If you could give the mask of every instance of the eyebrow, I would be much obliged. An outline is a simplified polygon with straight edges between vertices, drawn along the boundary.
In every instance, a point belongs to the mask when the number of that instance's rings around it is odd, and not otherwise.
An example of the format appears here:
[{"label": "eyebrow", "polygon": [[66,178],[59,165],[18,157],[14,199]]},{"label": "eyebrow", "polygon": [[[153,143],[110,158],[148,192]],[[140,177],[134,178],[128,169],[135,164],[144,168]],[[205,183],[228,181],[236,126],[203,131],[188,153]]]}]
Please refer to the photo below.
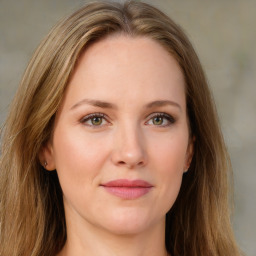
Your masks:
[{"label": "eyebrow", "polygon": [[[86,104],[97,107],[111,109],[118,109],[117,105],[107,102],[99,100],[89,99],[83,99],[72,106],[71,109],[72,110],[84,104]],[[155,107],[162,107],[168,105],[174,106],[180,109],[181,111],[181,106],[177,103],[173,101],[167,100],[156,100],[145,105],[146,110],[147,109]]]},{"label": "eyebrow", "polygon": [[168,105],[174,106],[180,109],[181,111],[181,106],[177,103],[173,101],[167,100],[158,100],[147,104],[146,107],[147,108],[158,107],[162,107]]},{"label": "eyebrow", "polygon": [[116,105],[111,103],[98,100],[88,99],[84,99],[80,101],[71,107],[71,111],[72,110],[84,104],[92,105],[93,106],[102,108],[117,109],[117,106]]}]

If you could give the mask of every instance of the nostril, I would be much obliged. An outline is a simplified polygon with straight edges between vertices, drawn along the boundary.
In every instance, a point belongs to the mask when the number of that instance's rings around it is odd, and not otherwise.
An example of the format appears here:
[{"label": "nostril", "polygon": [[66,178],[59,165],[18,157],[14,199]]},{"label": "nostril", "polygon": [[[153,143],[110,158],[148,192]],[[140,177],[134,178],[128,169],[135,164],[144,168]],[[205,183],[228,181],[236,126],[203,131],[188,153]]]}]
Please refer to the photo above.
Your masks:
[{"label": "nostril", "polygon": [[141,161],[137,163],[130,163],[123,161],[118,161],[118,165],[123,166],[127,166],[129,168],[134,168],[135,166],[139,167],[138,166],[140,167],[144,165],[144,161]]},{"label": "nostril", "polygon": [[111,161],[116,165],[123,166],[121,167],[127,166],[127,168],[131,169],[136,168],[136,166],[141,168],[142,167],[146,164],[146,155],[144,151],[140,148],[139,149],[137,148],[132,147],[128,148],[123,148],[120,150],[117,149],[113,150],[113,151],[111,155]]},{"label": "nostril", "polygon": [[144,164],[142,160],[141,162],[138,163],[139,166],[142,166]]}]

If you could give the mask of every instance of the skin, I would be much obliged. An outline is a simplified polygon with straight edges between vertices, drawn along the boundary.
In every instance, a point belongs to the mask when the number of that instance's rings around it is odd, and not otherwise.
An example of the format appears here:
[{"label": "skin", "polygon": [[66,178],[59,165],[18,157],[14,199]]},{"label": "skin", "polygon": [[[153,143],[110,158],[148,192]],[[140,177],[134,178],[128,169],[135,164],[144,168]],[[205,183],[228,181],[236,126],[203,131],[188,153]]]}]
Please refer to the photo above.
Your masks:
[{"label": "skin", "polygon": [[[47,161],[47,169],[52,170],[56,169],[58,174],[63,193],[67,227],[67,242],[60,255],[102,255],[106,256],[111,255],[133,256],[140,255],[167,255],[164,244],[165,222],[165,216],[177,198],[181,184],[183,173],[188,169],[193,153],[193,143],[190,138],[186,111],[185,82],[181,69],[175,59],[160,45],[151,39],[143,37],[132,38],[123,35],[109,37],[90,46],[81,56],[69,83],[60,109],[56,116],[53,138],[43,149],[41,155],[42,162]],[[109,193],[100,185],[115,179],[144,180],[153,185],[150,191],[141,197],[134,199],[124,199]],[[95,113],[105,114],[93,120],[89,115]],[[167,116],[156,117],[157,114],[167,113]],[[101,104],[105,102],[111,104]]]}]

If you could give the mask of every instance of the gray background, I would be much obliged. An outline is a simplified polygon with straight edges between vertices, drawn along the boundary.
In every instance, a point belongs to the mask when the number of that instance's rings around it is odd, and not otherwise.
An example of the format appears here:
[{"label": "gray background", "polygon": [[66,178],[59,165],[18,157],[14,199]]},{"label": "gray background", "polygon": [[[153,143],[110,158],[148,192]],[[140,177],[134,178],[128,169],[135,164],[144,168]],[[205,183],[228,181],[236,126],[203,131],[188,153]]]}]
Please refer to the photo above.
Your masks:
[{"label": "gray background", "polygon": [[[151,3],[163,10],[185,29],[197,51],[204,67],[212,90],[214,95],[225,138],[231,157],[234,169],[235,191],[235,208],[233,222],[235,233],[240,246],[248,256],[256,256],[256,175],[255,171],[256,161],[256,88],[255,84],[256,72],[256,0],[167,0],[153,1],[145,1]],[[48,32],[51,27],[61,18],[81,6],[85,1],[77,0],[0,0],[0,125],[2,125],[7,114],[9,104],[14,94],[23,72],[33,52],[40,41]]]}]

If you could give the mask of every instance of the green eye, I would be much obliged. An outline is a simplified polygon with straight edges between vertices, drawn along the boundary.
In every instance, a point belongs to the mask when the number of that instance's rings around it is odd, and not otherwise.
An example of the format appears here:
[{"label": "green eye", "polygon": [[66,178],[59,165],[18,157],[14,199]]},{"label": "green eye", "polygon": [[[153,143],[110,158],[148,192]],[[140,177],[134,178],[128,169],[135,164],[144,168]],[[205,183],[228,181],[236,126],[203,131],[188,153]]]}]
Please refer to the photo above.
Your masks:
[{"label": "green eye", "polygon": [[92,120],[91,121],[92,125],[98,126],[102,124],[102,117],[94,117],[90,119]]},{"label": "green eye", "polygon": [[149,117],[149,119],[146,124],[160,127],[166,127],[170,126],[175,123],[175,119],[170,115],[165,113],[161,113],[161,112],[159,113],[152,113]]},{"label": "green eye", "polygon": [[109,123],[106,118],[104,114],[100,113],[95,113],[88,115],[84,117],[80,120],[81,123],[87,126],[89,126],[93,128],[100,127],[107,125]]},{"label": "green eye", "polygon": [[152,119],[154,120],[152,120],[154,125],[162,125],[163,123],[163,117],[157,116]]}]

